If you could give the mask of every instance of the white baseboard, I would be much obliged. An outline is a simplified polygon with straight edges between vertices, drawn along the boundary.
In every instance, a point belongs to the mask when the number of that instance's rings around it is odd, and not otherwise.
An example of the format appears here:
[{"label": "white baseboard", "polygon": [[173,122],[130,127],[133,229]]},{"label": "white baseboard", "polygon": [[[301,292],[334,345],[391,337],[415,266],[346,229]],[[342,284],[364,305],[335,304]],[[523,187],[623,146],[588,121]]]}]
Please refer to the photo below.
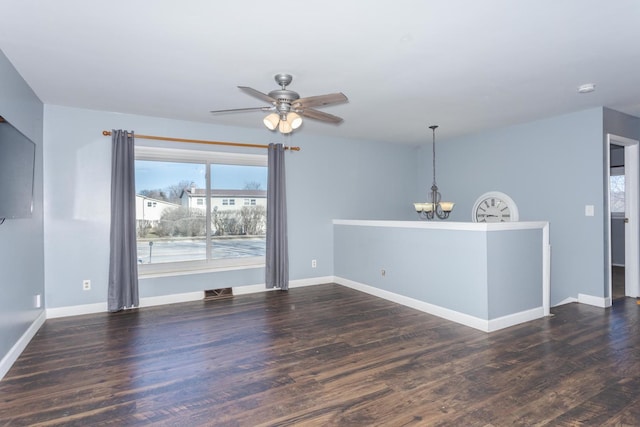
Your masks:
[{"label": "white baseboard", "polygon": [[563,300],[557,304],[554,305],[554,307],[560,306],[566,304],[578,302],[578,299],[573,297],[567,297],[567,298]]},{"label": "white baseboard", "polygon": [[325,276],[321,277],[317,277],[313,278],[301,279],[290,281],[289,286],[291,288],[297,288],[301,287],[318,285],[332,283],[334,282],[335,278],[334,276]]},{"label": "white baseboard", "polygon": [[543,306],[522,312],[489,320],[482,319],[412,298],[397,294],[367,285],[342,278],[337,277],[333,280],[339,284],[360,291],[403,305],[470,327],[486,332],[492,332],[521,323],[539,318],[544,317],[544,313]]},{"label": "white baseboard", "polygon": [[[289,289],[296,288],[330,283],[334,281],[334,276],[326,276],[322,277],[319,277],[303,279],[293,280],[289,282]],[[267,289],[265,283],[253,285],[233,287],[233,295],[240,295],[270,291],[278,290],[278,288]]]},{"label": "white baseboard", "polygon": [[[98,303],[61,307],[51,308],[46,308],[46,319],[98,313],[107,312],[108,307],[106,302]],[[140,307],[150,307],[160,305],[169,304],[199,300],[204,298],[204,291],[193,292],[160,296],[140,298]]]},{"label": "white baseboard", "polygon": [[80,315],[97,313],[104,312],[108,311],[106,302],[100,303],[78,305],[72,306],[49,308],[46,309],[46,318],[48,319]]},{"label": "white baseboard", "polygon": [[[590,295],[584,294],[578,294],[578,302],[581,303],[590,305],[598,307],[605,308],[611,306],[611,299],[604,297],[598,297]],[[606,303],[608,299],[608,304]]]},{"label": "white baseboard", "polygon": [[610,297],[598,297],[585,294],[578,294],[578,298],[572,297],[568,297],[557,304],[553,305],[555,307],[570,303],[578,303],[590,305],[602,308],[610,307],[612,305],[612,301]]},{"label": "white baseboard", "polygon": [[[60,307],[46,309],[46,318],[56,318],[96,313],[107,312],[108,310],[106,302],[99,303]],[[200,300],[204,298],[204,291],[193,292],[141,298],[139,307],[148,307]],[[314,278],[294,280],[289,282],[289,288],[295,288],[333,282],[333,276],[327,276]],[[233,287],[233,295],[239,295],[267,291],[264,284]]]},{"label": "white baseboard", "polygon": [[204,291],[196,291],[187,293],[167,295],[152,297],[146,297],[140,299],[140,307],[149,307],[161,305],[171,304],[194,301],[200,300],[204,299]]},{"label": "white baseboard", "polygon": [[41,313],[33,322],[25,332],[4,357],[0,361],[0,380],[4,377],[32,339],[46,320],[46,314],[43,310]]},{"label": "white baseboard", "polygon": [[492,332],[522,323],[537,319],[544,317],[544,311],[543,307],[538,307],[532,309],[489,320],[488,323],[488,332]]}]

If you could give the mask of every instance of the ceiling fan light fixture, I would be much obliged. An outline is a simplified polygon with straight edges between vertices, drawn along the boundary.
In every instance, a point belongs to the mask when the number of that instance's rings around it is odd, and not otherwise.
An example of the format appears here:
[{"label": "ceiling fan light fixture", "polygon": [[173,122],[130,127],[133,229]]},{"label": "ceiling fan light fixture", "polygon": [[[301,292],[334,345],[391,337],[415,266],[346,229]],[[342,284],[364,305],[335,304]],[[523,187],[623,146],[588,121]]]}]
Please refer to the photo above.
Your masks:
[{"label": "ceiling fan light fixture", "polygon": [[264,125],[270,130],[275,130],[278,126],[280,119],[279,115],[276,113],[272,113],[268,115],[267,115],[263,120]]},{"label": "ceiling fan light fixture", "polygon": [[213,114],[230,112],[253,111],[269,111],[268,115],[263,118],[263,123],[267,129],[285,134],[291,133],[292,131],[301,127],[303,123],[303,117],[328,123],[337,124],[343,122],[342,118],[315,109],[315,107],[322,107],[333,104],[348,102],[348,98],[340,92],[301,98],[298,93],[286,87],[292,82],[292,74],[280,73],[274,76],[276,82],[281,88],[265,93],[246,86],[238,86],[242,91],[251,96],[266,102],[269,106],[213,110],[209,112]]},{"label": "ceiling fan light fixture", "polygon": [[292,129],[296,129],[300,127],[302,123],[302,117],[296,113],[294,112],[290,112],[287,116],[287,120],[289,123]]},{"label": "ceiling fan light fixture", "polygon": [[285,134],[291,133],[293,130],[292,126],[291,125],[288,121],[282,120],[281,120],[278,127],[280,133]]}]

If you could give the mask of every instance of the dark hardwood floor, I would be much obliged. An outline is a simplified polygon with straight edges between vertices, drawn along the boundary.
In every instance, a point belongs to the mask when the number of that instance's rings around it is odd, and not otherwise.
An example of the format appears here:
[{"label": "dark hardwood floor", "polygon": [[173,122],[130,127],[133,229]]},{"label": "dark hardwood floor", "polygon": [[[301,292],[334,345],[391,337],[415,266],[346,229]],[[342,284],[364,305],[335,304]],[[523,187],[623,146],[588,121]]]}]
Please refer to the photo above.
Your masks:
[{"label": "dark hardwood floor", "polygon": [[614,300],[622,298],[625,298],[625,268],[622,266],[612,266],[612,299]]},{"label": "dark hardwood floor", "polygon": [[232,426],[573,426],[640,426],[640,308],[634,299],[621,299],[609,310],[573,303],[551,309],[553,316],[488,334],[334,284],[318,286],[150,308],[114,314],[100,314],[48,320],[0,384],[0,426],[95,426],[99,425]]}]

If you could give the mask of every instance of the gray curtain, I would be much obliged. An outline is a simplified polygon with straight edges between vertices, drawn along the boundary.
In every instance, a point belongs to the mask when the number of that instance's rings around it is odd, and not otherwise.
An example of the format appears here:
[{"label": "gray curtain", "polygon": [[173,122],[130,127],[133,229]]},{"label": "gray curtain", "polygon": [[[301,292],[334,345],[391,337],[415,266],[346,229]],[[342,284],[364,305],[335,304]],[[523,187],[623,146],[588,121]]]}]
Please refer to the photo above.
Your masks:
[{"label": "gray curtain", "polygon": [[266,259],[266,288],[279,288],[284,291],[289,289],[289,272],[286,197],[285,174],[285,150],[283,144],[269,144],[268,155],[267,207]]},{"label": "gray curtain", "polygon": [[124,130],[112,130],[111,206],[110,257],[108,292],[108,311],[113,312],[139,305],[136,234],[135,189],[135,166],[134,135]]}]

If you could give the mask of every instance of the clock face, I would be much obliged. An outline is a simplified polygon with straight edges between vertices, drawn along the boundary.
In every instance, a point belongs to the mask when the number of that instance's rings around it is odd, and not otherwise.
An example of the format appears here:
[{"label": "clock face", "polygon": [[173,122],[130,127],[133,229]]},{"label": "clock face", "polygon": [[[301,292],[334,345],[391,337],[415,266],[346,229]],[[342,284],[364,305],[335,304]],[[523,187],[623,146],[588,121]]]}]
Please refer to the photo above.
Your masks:
[{"label": "clock face", "polygon": [[518,221],[518,213],[517,208],[512,199],[505,194],[498,192],[488,192],[479,197],[474,205],[472,213],[472,218],[473,222],[492,223]]},{"label": "clock face", "polygon": [[504,222],[511,221],[511,212],[507,203],[496,197],[490,197],[481,201],[475,212],[476,222]]}]

